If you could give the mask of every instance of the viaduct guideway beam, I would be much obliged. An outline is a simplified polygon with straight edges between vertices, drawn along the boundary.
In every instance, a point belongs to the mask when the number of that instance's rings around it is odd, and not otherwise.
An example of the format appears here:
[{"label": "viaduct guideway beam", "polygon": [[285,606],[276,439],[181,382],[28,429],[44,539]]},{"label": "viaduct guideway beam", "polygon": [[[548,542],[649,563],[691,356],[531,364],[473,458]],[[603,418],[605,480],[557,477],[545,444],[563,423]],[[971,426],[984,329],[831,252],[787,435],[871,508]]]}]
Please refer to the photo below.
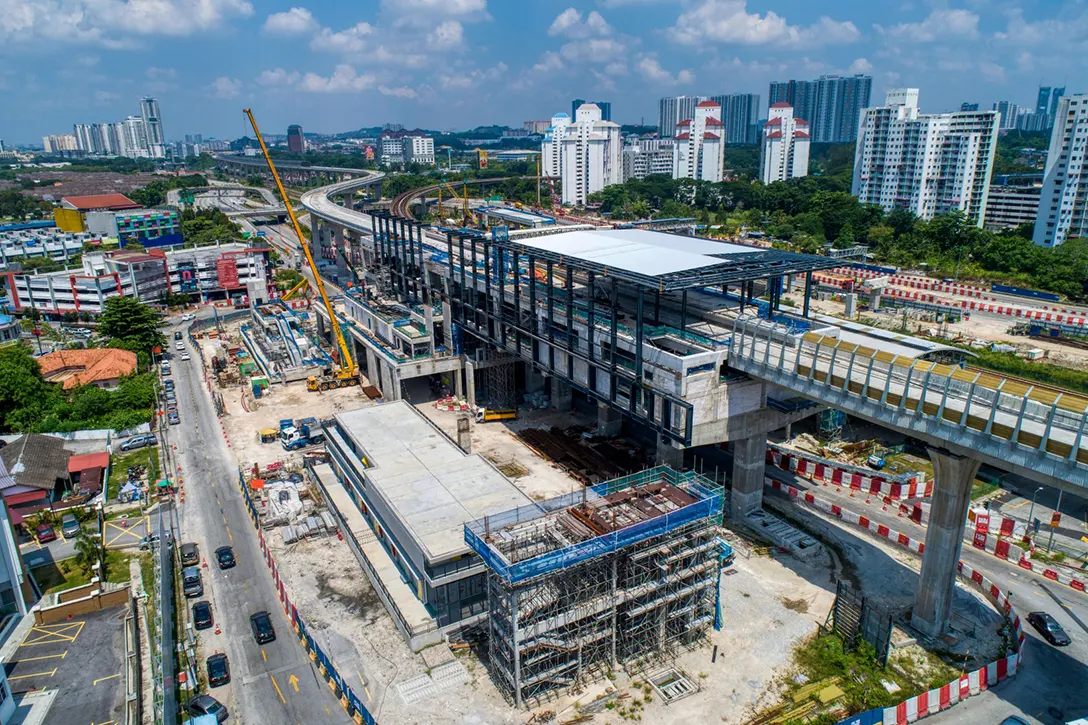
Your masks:
[{"label": "viaduct guideway beam", "polygon": [[912,626],[928,636],[938,637],[948,629],[960,554],[964,535],[972,485],[980,466],[980,461],[950,453],[941,449],[929,448],[928,453],[934,467],[934,482],[931,513],[927,530],[920,579],[911,619]]}]

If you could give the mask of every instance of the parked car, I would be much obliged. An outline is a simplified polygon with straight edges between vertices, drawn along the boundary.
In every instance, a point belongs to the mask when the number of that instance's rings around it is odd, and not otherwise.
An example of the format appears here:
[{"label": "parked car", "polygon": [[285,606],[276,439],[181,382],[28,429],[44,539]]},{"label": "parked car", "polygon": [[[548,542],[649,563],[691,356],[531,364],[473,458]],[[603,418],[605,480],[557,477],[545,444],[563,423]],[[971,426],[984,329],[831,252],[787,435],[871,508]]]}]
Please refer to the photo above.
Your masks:
[{"label": "parked car", "polygon": [[213,617],[210,603],[204,599],[195,603],[192,608],[192,612],[195,629],[200,630],[207,629],[213,626]]},{"label": "parked car", "polygon": [[202,580],[199,567],[194,566],[189,566],[182,570],[183,590],[185,597],[190,598],[201,596],[204,594]]},{"label": "parked car", "polygon": [[1049,614],[1045,612],[1038,611],[1029,613],[1027,617],[1029,623],[1049,642],[1055,646],[1066,646],[1071,644],[1071,639],[1058,622]]},{"label": "parked car", "polygon": [[171,391],[175,389],[175,384],[173,380],[166,380],[163,384],[164,390]]},{"label": "parked car", "polygon": [[223,546],[215,550],[216,559],[220,569],[226,569],[233,568],[236,564],[235,556],[231,547],[229,546]]},{"label": "parked car", "polygon": [[250,621],[252,630],[256,641],[259,645],[268,643],[274,641],[276,637],[270,614],[266,611],[261,611],[251,615]]},{"label": "parked car", "polygon": [[224,653],[217,653],[208,657],[206,661],[206,668],[209,687],[217,687],[230,683],[230,672],[228,656]]},{"label": "parked car", "polygon": [[77,536],[80,532],[82,528],[81,524],[72,513],[67,513],[62,518],[61,527],[63,535],[67,538],[71,538]]},{"label": "parked car", "polygon": [[190,321],[195,320],[195,314],[193,313],[187,313],[183,315],[181,319],[184,321]]},{"label": "parked car", "polygon": [[176,350],[181,351],[185,350],[184,346],[184,342],[179,341],[175,343],[175,345]]},{"label": "parked car", "polygon": [[190,542],[182,544],[181,549],[181,560],[183,566],[194,566],[200,563],[199,549],[197,544]]},{"label": "parked car", "polygon": [[37,527],[37,538],[39,543],[45,543],[57,540],[57,536],[52,526],[47,524],[43,524]]},{"label": "parked car", "polygon": [[[151,548],[159,543],[160,537],[157,532],[152,532],[141,539],[139,546],[139,550],[143,551],[150,550]],[[166,540],[168,544],[172,544],[173,540],[172,534],[168,532],[166,535]]]},{"label": "parked car", "polygon": [[169,415],[168,421],[170,425],[177,425],[180,423],[180,419],[179,415],[175,412],[171,412]]},{"label": "parked car", "polygon": [[198,717],[204,715],[214,715],[219,723],[224,722],[228,717],[228,709],[217,700],[209,695],[200,695],[190,699],[186,704],[185,708],[188,714],[193,717]]},{"label": "parked car", "polygon": [[121,451],[130,451],[149,446],[157,445],[158,441],[154,434],[143,434],[132,437],[121,443],[120,448]]}]

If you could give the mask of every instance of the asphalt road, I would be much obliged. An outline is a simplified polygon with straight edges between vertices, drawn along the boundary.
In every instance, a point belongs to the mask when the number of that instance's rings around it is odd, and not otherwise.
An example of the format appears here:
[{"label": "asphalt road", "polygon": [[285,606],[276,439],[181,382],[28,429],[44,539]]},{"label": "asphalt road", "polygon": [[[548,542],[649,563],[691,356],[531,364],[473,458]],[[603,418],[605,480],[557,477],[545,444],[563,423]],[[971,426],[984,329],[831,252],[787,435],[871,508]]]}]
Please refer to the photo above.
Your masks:
[{"label": "asphalt road", "polygon": [[[1060,725],[1075,718],[1088,716],[1088,596],[965,545],[960,558],[1012,595],[1012,603],[1023,618],[1031,611],[1047,611],[1060,622],[1073,641],[1069,647],[1055,648],[1045,641],[1025,622],[1026,641],[1022,669],[1017,676],[947,711],[926,719],[927,723],[954,725],[996,725],[1010,715],[1018,715],[1033,725]],[[848,493],[838,493],[833,486],[823,487],[789,473],[768,467],[768,475],[866,516],[872,520],[916,539],[924,540],[925,528],[905,518],[898,517],[893,506],[884,512],[879,504],[864,504],[864,499],[850,498]],[[805,511],[837,523],[835,517],[805,506]],[[849,531],[865,536],[857,527],[841,524]]]},{"label": "asphalt road", "polygon": [[[238,469],[231,452],[225,445],[203,376],[198,354],[189,362],[178,361],[173,365],[182,424],[168,428],[168,445],[177,444],[176,456],[182,468],[186,499],[180,508],[181,542],[196,541],[209,568],[202,568],[205,590],[203,598],[210,601],[222,634],[207,629],[200,633],[202,658],[218,651],[229,654],[232,683],[208,691],[230,709],[231,722],[257,724],[348,723],[349,719],[303,651],[281,607],[237,485]],[[271,612],[278,640],[260,647],[255,643],[249,626],[249,614],[263,610]],[[238,563],[233,569],[219,571],[212,552],[220,546],[232,546]]]}]

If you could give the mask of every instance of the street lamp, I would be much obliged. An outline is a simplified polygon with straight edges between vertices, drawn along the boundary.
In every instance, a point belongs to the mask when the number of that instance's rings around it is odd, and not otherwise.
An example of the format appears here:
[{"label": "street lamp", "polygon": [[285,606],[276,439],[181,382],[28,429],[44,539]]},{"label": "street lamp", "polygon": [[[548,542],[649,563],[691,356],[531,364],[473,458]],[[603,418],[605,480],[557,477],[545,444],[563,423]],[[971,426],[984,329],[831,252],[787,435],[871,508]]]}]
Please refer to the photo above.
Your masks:
[{"label": "street lamp", "polygon": [[1040,486],[1035,491],[1033,495],[1032,500],[1031,506],[1029,510],[1029,518],[1028,525],[1029,529],[1030,529],[1034,520],[1033,515],[1036,499],[1037,493],[1041,491],[1046,487]]}]

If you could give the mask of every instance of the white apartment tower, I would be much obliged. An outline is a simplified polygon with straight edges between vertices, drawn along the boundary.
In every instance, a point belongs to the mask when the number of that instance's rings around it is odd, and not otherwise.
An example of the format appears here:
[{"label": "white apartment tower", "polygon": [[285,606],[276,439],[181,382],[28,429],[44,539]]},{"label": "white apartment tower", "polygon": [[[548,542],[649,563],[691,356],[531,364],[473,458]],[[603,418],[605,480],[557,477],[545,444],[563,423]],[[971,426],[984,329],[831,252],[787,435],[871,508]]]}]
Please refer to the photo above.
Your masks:
[{"label": "white apartment tower", "polygon": [[695,106],[692,118],[681,120],[676,124],[673,149],[673,178],[689,178],[704,181],[721,182],[723,178],[724,163],[725,135],[724,124],[721,120],[721,106],[716,102],[708,100],[699,103]]},{"label": "white apartment tower", "polygon": [[787,102],[780,102],[772,105],[769,111],[769,119],[764,125],[763,129],[760,162],[760,177],[764,184],[770,184],[777,181],[785,181],[792,178],[807,176],[811,135],[808,121],[794,118],[794,109]]},{"label": "white apartment tower", "polygon": [[971,223],[983,226],[1001,115],[996,111],[957,112],[925,115],[918,113],[918,89],[893,89],[888,91],[884,106],[865,109],[862,115],[856,150],[852,192],[862,203],[879,205],[887,212],[897,208],[907,209],[923,219],[958,210],[963,212]]},{"label": "white apartment tower", "polygon": [[542,176],[549,178],[559,178],[562,172],[561,161],[562,143],[566,136],[567,130],[571,123],[571,117],[565,113],[559,113],[552,117],[549,127],[545,133],[541,148],[542,154]]},{"label": "white apartment tower", "polygon": [[[574,122],[565,127],[559,150],[559,163],[562,192],[562,202],[566,204],[585,205],[589,195],[609,185],[623,183],[622,142],[619,124],[603,120],[600,108],[595,104],[587,103],[578,108]],[[547,136],[542,151],[547,154]]]},{"label": "white apartment tower", "polygon": [[1086,157],[1088,150],[1088,94],[1061,97],[1057,104],[1041,194],[1035,224],[1033,241],[1039,246],[1056,247],[1071,238],[1088,236],[1088,179],[1085,175]]}]

